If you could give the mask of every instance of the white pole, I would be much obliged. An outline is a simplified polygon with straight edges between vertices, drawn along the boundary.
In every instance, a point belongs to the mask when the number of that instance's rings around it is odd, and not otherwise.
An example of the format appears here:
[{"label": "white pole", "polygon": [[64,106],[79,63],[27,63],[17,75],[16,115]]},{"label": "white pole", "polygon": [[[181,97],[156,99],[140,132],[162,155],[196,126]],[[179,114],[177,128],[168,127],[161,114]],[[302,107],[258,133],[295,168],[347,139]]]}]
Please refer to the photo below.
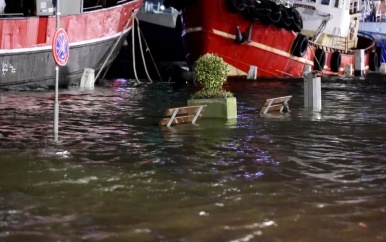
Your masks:
[{"label": "white pole", "polygon": [[[55,90],[55,94],[54,113],[54,142],[58,143],[58,132],[59,112],[59,108],[58,95],[59,75],[59,68],[58,64],[56,64],[55,71],[56,71]],[[60,9],[60,0],[57,0],[56,7],[56,25],[57,31],[60,27],[60,14],[61,16]]]},{"label": "white pole", "polygon": [[304,104],[305,108],[309,108],[313,110],[314,111],[320,111],[321,109],[321,77],[315,77],[313,73],[311,72],[310,72],[305,75],[304,80]]},{"label": "white pole", "polygon": [[365,56],[364,49],[357,49],[359,50],[355,50],[355,54],[354,59],[355,59],[355,63],[354,68],[355,66],[354,75],[354,76],[358,76],[360,77],[364,76],[365,70]]}]

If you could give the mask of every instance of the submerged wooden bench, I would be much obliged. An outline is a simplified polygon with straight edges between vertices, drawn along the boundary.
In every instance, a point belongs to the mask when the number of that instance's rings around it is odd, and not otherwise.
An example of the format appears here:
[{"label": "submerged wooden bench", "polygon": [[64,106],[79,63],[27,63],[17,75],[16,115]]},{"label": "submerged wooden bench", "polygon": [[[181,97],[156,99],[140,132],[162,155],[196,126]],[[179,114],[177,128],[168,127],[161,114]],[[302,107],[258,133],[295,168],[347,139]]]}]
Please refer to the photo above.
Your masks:
[{"label": "submerged wooden bench", "polygon": [[284,97],[280,97],[268,99],[267,98],[263,106],[260,111],[260,114],[266,114],[266,113],[278,111],[279,112],[283,112],[284,107],[285,109],[285,104],[286,104],[291,100],[292,96],[282,96]]},{"label": "submerged wooden bench", "polygon": [[194,124],[197,120],[201,118],[202,114],[206,107],[206,105],[201,105],[197,106],[190,106],[171,108],[167,109],[164,114],[164,118],[161,119],[159,123],[160,126],[165,126],[169,127],[173,124],[187,123],[191,123]]}]

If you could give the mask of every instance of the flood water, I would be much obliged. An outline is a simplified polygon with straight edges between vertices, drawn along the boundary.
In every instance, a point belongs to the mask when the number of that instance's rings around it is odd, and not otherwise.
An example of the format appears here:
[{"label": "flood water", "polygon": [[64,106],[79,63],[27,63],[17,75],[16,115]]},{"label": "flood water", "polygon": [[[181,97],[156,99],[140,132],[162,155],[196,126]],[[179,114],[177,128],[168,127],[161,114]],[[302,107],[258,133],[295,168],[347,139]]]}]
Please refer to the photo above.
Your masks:
[{"label": "flood water", "polygon": [[[238,119],[231,121],[203,119],[196,125],[178,125],[171,128],[160,128],[157,124],[166,108],[185,106],[192,87],[175,88],[167,83],[146,84],[135,86],[132,81],[117,80],[89,91],[75,88],[60,90],[59,144],[53,144],[53,107],[54,93],[50,91],[22,92],[0,92],[0,241],[12,242],[45,241],[179,241],[227,241],[231,242],[264,241],[272,242],[291,241],[301,242],[306,241],[386,241],[386,83],[369,81],[338,81],[322,82],[322,108],[320,112],[304,109],[303,82],[252,82],[244,81],[227,83],[226,89],[233,92],[237,99]],[[261,117],[259,111],[265,99],[284,95],[294,95],[289,104],[291,112],[283,115]]]}]

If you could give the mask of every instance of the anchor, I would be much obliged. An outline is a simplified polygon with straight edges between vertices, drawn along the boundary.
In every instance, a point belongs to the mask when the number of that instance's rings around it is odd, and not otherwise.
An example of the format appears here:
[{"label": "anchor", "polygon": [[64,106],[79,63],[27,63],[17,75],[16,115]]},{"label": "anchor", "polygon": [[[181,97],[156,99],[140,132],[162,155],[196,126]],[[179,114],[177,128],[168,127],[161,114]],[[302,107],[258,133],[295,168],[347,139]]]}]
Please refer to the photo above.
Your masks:
[{"label": "anchor", "polygon": [[235,41],[237,44],[241,44],[247,42],[251,42],[251,38],[252,32],[253,22],[251,22],[249,26],[246,35],[244,32],[244,35],[241,31],[239,26],[236,27],[236,36]]}]

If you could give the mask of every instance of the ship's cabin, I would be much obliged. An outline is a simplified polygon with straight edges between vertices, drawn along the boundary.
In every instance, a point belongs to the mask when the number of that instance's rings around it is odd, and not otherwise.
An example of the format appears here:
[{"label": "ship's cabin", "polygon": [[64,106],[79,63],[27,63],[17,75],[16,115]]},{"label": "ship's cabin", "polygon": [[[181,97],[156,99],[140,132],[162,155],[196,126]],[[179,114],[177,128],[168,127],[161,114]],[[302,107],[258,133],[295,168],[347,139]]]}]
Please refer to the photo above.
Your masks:
[{"label": "ship's cabin", "polygon": [[302,33],[310,37],[311,40],[319,44],[339,49],[345,50],[355,48],[357,44],[357,36],[362,7],[362,0],[294,0],[293,5],[299,12],[301,14],[303,21],[303,29]]}]

